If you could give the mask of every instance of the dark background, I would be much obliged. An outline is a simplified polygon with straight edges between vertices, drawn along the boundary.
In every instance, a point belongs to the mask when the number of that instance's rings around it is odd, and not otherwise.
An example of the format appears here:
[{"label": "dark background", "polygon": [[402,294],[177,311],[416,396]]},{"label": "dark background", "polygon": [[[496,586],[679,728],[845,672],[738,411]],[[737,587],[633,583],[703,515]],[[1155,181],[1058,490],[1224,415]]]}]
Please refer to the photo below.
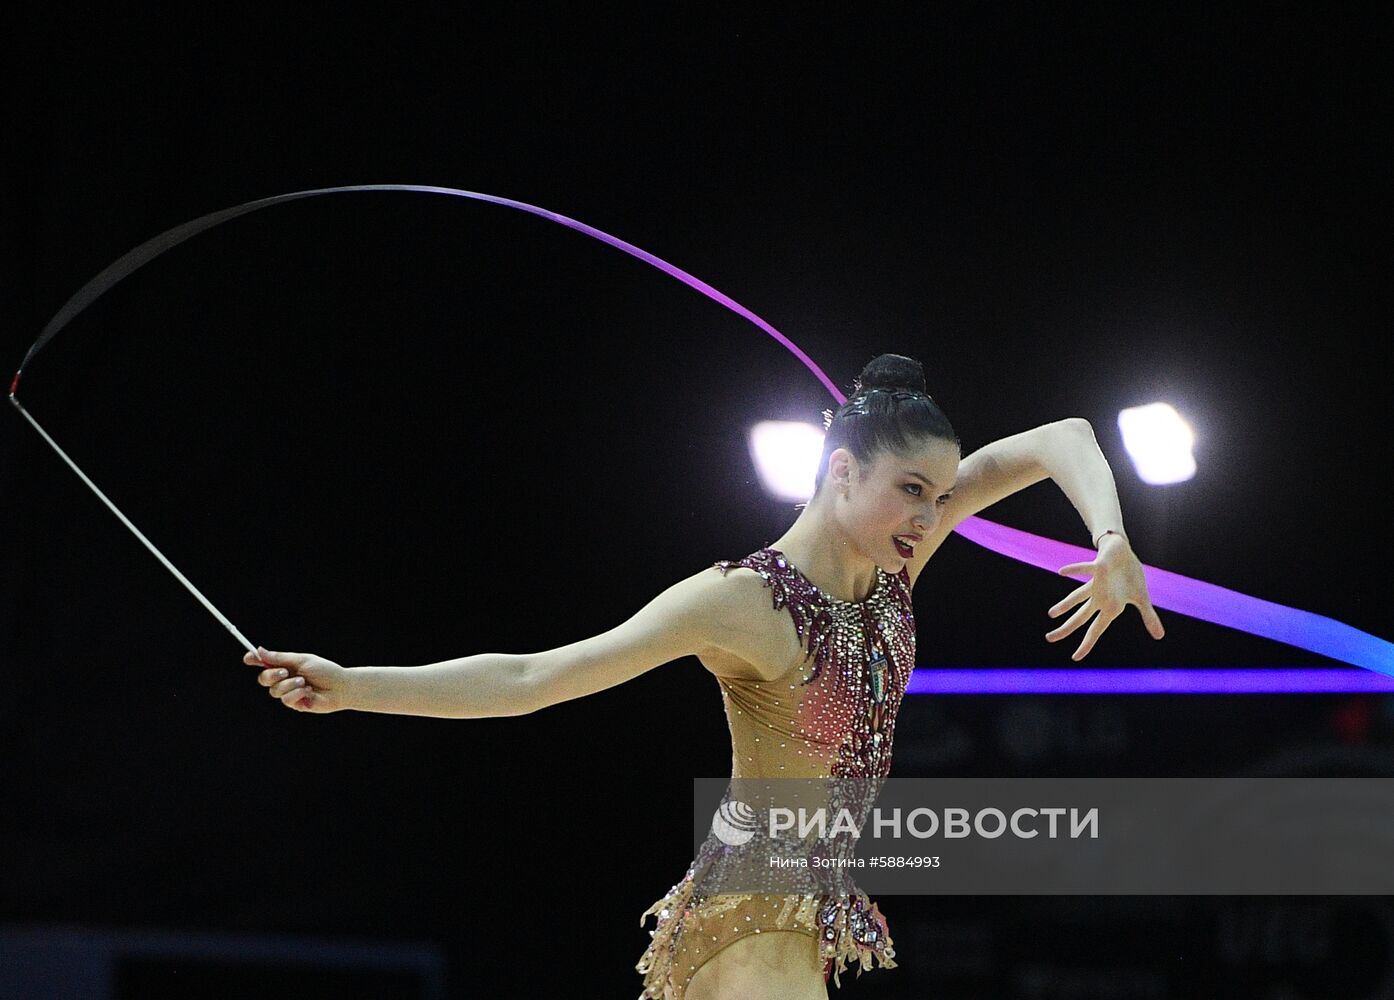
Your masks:
[{"label": "dark background", "polygon": [[[70,7],[18,13],[4,72],[2,340],[13,371],[44,324],[83,282],[140,241],[204,213],[275,193],[339,184],[410,183],[466,188],[540,205],[615,234],[707,280],[788,335],[842,386],[885,350],[917,357],[968,450],[1065,415],[1088,417],[1113,468],[1133,545],[1145,561],[1389,636],[1387,162],[1390,82],[1373,8],[875,6],[855,13],[520,5],[462,12],[97,15]],[[760,417],[817,420],[831,397],[792,355],[756,327],[632,257],[547,221],[499,206],[426,195],[356,193],[273,207],[193,239],[116,287],[37,356],[20,389],[26,408],[141,530],[254,642],[357,664],[417,664],[484,651],[540,651],[612,628],[677,579],[772,541],[797,513],[762,496],[745,452],[745,428]],[[680,660],[606,692],[519,718],[454,721],[356,713],[304,717],[271,703],[229,637],[13,412],[0,422],[4,802],[0,922],[252,934],[284,942],[284,966],[248,987],[265,995],[350,996],[328,976],[293,979],[303,937],[433,944],[449,966],[449,997],[532,995],[553,971],[570,997],[637,994],[642,912],[688,865],[691,777],[727,774],[730,752],[717,687],[695,660]],[[1394,995],[1394,910],[1385,898],[904,898],[883,899],[901,966],[843,987],[865,997],[1357,997]],[[1394,714],[1385,697],[913,697],[901,712],[895,774],[1385,774]],[[1078,640],[1048,645],[1046,609],[1073,585],[951,538],[916,588],[920,666],[1066,666]],[[1154,643],[1129,611],[1084,663],[1091,666],[1340,666],[1322,657],[1163,612],[1168,638]],[[1170,400],[1197,429],[1197,477],[1162,491],[1138,483],[1117,435],[1118,409]],[[986,511],[989,519],[1087,545],[1083,522],[1049,482]],[[131,972],[126,995],[216,995],[188,960]]]}]

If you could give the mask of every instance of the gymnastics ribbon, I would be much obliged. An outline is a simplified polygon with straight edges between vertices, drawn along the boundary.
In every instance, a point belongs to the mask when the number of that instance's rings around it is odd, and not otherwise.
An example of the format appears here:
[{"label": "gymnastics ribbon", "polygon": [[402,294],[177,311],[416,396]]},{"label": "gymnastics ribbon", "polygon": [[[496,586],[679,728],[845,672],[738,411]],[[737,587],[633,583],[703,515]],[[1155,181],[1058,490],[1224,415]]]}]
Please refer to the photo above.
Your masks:
[{"label": "gymnastics ribbon", "polygon": [[[753,323],[790,351],[820,380],[840,406],[847,398],[828,376],[799,347],[756,314],[698,278],[640,248],[579,221],[530,204],[488,194],[438,186],[395,184],[370,184],[313,189],[272,196],[211,213],[172,228],[129,251],[83,285],[50,320],[24,358],[10,386],[10,401],[87,485],[248,650],[256,651],[246,638],[147,540],[44,431],[16,398],[21,376],[38,351],[75,317],[112,286],[160,254],[206,230],[237,217],[282,203],[327,194],[376,191],[399,191],[452,196],[491,203],[531,213],[593,237],[654,266]],[[1329,618],[1260,599],[1152,566],[1143,567],[1154,606],[1304,649],[1377,672],[1394,675],[1394,644]],[[967,518],[954,529],[962,536],[994,552],[1054,572],[1063,564],[1092,560],[1093,550],[1018,531],[974,516]]]}]

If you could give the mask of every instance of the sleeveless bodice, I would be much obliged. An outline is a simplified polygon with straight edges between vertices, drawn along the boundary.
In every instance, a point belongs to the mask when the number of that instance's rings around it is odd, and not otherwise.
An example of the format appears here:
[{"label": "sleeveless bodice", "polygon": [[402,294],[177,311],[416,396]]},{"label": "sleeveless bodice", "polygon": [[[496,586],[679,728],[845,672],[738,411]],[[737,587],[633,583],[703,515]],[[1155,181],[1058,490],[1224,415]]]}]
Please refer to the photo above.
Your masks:
[{"label": "sleeveless bodice", "polygon": [[883,778],[889,772],[895,719],[915,662],[915,624],[907,569],[893,576],[876,567],[877,583],[871,595],[860,603],[831,598],[810,581],[778,550],[766,547],[740,560],[723,560],[714,565],[724,573],[737,565],[758,572],[770,591],[774,610],[788,609],[805,650],[805,660],[772,682],[718,676],[733,746],[733,777],[820,777]]},{"label": "sleeveless bodice", "polygon": [[[790,612],[806,656],[782,676],[769,681],[718,676],[732,741],[734,778],[883,778],[889,773],[895,721],[915,661],[915,626],[908,569],[893,575],[877,568],[877,585],[865,600],[851,603],[824,594],[777,549],[765,547],[739,560],[722,560],[713,565],[724,574],[737,566],[757,571],[770,591],[773,609]],[[641,998],[681,1000],[695,971],[724,947],[748,934],[792,930],[815,938],[826,978],[834,978],[851,963],[859,974],[875,965],[894,969],[894,946],[879,907],[852,883],[838,891],[801,891],[795,894],[733,894],[703,889],[727,849],[714,833],[708,836],[683,878],[641,916],[658,915],[651,942],[636,967],[646,983]]]}]

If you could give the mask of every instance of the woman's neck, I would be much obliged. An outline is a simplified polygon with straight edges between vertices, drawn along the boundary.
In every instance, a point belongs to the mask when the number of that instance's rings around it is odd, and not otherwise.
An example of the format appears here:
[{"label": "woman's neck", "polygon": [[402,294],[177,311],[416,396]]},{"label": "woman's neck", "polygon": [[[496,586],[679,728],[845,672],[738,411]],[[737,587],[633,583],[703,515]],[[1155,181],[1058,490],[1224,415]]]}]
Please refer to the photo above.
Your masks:
[{"label": "woman's neck", "polygon": [[877,578],[875,562],[861,554],[820,498],[806,506],[792,525],[770,546],[785,554],[801,572],[825,593],[838,600],[859,602],[868,598],[875,589]]}]

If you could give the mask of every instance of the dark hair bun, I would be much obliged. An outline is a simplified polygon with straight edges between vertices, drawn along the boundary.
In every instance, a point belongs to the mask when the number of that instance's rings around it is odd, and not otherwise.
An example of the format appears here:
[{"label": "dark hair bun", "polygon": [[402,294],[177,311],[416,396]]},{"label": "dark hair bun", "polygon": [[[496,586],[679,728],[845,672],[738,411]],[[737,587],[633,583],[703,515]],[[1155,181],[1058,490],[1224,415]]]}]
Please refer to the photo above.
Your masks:
[{"label": "dark hair bun", "polygon": [[856,380],[856,394],[874,389],[905,390],[928,393],[922,365],[912,358],[895,354],[882,354],[868,363]]}]

